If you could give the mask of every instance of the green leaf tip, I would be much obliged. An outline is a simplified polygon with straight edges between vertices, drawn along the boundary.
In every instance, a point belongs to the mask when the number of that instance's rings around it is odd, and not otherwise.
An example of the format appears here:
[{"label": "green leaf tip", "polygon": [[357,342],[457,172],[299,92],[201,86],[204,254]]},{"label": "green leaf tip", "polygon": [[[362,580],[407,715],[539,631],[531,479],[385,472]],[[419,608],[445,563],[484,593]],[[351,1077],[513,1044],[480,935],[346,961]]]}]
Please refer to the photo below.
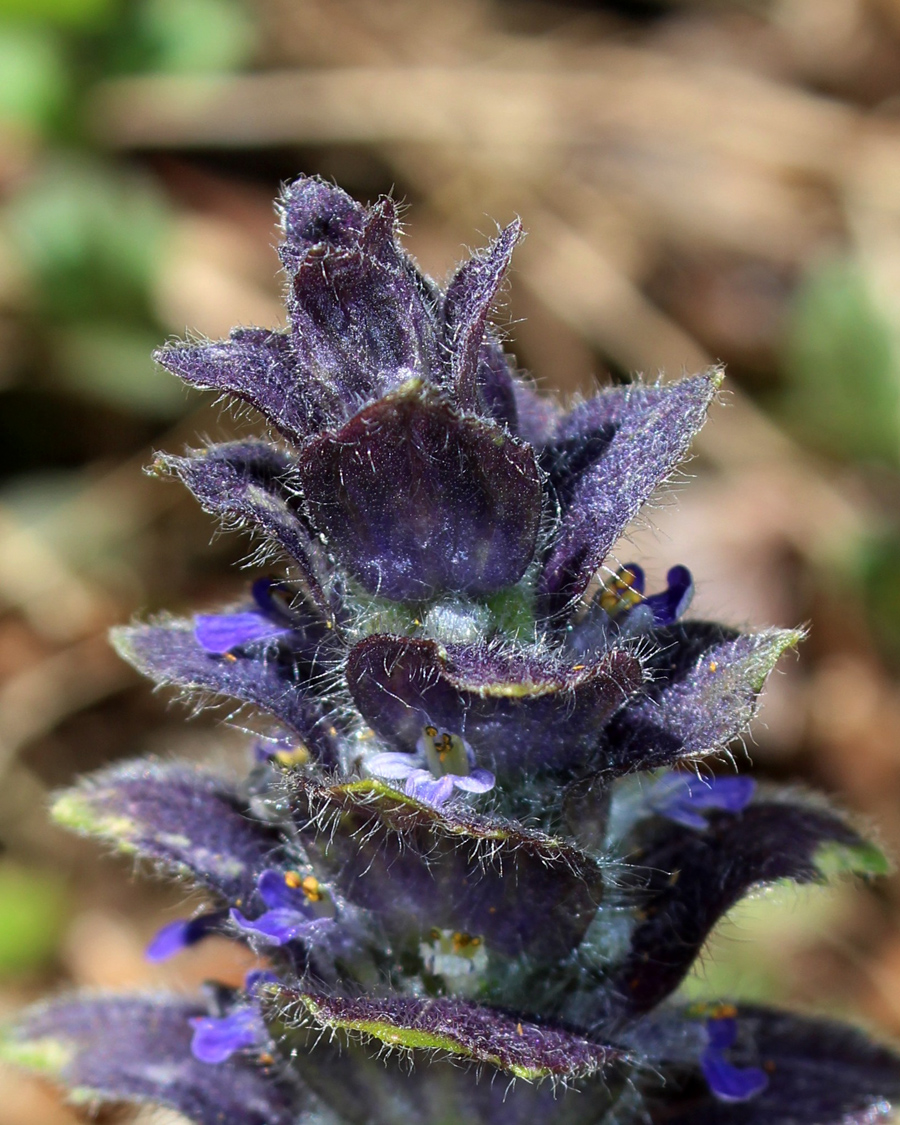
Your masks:
[{"label": "green leaf tip", "polygon": [[813,863],[816,869],[824,879],[850,874],[870,876],[882,876],[890,874],[892,866],[885,854],[875,845],[869,842],[862,842],[858,844],[844,844],[833,840],[820,845],[813,857]]},{"label": "green leaf tip", "polygon": [[15,1027],[0,1035],[0,1060],[48,1078],[58,1079],[74,1057],[75,1051],[73,1047],[60,1040],[49,1037],[34,1039],[19,1038],[16,1034]]},{"label": "green leaf tip", "polygon": [[500,1056],[489,1052],[475,1051],[458,1039],[449,1035],[393,1023],[387,1020],[342,1017],[326,1012],[313,996],[301,995],[300,999],[313,1018],[322,1025],[337,1030],[379,1040],[390,1049],[444,1051],[458,1058],[475,1059],[495,1066],[525,1080],[535,1080],[549,1076],[553,1072],[548,1068],[530,1067],[503,1060]]},{"label": "green leaf tip", "polygon": [[82,790],[74,789],[63,793],[55,800],[50,810],[51,817],[56,823],[81,835],[100,837],[115,844],[118,850],[130,854],[134,849],[131,841],[138,831],[135,822],[126,817],[101,813],[95,807],[89,794]]},{"label": "green leaf tip", "polygon": [[760,636],[758,647],[746,658],[745,673],[752,690],[759,692],[763,690],[766,680],[780,658],[786,651],[797,646],[807,636],[803,629],[783,629],[766,632]]}]

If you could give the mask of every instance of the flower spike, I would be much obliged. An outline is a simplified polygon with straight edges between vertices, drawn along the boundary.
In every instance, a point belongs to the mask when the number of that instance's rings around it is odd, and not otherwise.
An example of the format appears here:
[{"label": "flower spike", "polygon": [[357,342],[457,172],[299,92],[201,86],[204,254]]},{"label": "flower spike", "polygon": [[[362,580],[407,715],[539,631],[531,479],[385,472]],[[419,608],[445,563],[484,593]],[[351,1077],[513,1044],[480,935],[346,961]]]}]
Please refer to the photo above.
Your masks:
[{"label": "flower spike", "polygon": [[883,875],[883,854],[832,808],[696,763],[746,735],[767,676],[799,630],[746,631],[690,618],[692,575],[679,561],[657,585],[637,560],[620,567],[612,554],[632,520],[684,461],[722,381],[718,369],[676,381],[606,388],[568,410],[520,377],[489,322],[522,229],[517,220],[454,273],[445,289],[421,274],[401,244],[394,200],[365,205],[318,177],[299,177],[280,197],[287,329],[237,328],[226,341],[171,343],[157,357],[170,372],[255,408],[277,439],[246,438],[155,461],[187,486],[207,512],[259,533],[266,559],[287,566],[223,608],[119,628],[113,638],[123,656],[154,682],[225,706],[255,731],[238,777],[176,762],[132,762],[105,769],[57,798],[55,819],[206,892],[203,912],[160,928],[146,952],[157,963],[214,935],[246,945],[261,963],[240,988],[208,982],[199,997],[74,995],[30,1010],[0,1040],[0,1054],[67,1084],[76,1100],[150,1102],[204,1125],[879,1125],[900,1110],[900,1056],[847,1026],[726,1002],[682,1007],[672,999],[722,915],[746,894],[784,879],[811,884],[840,874]]}]

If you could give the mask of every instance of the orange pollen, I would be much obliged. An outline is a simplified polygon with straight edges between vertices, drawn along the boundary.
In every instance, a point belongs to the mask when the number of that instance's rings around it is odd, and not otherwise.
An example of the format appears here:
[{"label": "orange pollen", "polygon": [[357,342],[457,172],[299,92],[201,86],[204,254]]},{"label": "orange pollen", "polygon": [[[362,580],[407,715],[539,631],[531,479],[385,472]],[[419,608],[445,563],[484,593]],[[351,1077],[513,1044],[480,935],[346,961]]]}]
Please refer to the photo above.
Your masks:
[{"label": "orange pollen", "polygon": [[321,900],[323,896],[318,880],[313,875],[308,875],[302,881],[300,885],[303,892],[310,901],[317,902]]},{"label": "orange pollen", "polygon": [[481,938],[472,936],[467,933],[455,932],[452,936],[452,949],[455,954],[470,947],[475,948],[481,945]]}]

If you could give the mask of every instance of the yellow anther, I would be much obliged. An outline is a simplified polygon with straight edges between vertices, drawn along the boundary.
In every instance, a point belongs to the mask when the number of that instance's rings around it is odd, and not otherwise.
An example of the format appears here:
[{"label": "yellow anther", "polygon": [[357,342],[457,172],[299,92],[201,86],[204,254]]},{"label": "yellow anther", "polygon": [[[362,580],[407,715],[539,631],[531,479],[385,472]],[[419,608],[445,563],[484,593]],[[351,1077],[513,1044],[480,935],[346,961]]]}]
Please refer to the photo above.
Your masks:
[{"label": "yellow anther", "polygon": [[521,1022],[516,1024],[516,1032],[519,1036],[523,1036],[524,1032],[523,1026]]},{"label": "yellow anther", "polygon": [[303,892],[311,902],[317,902],[321,900],[323,896],[320,884],[314,876],[308,875],[302,881],[300,885]]},{"label": "yellow anther", "polygon": [[709,665],[709,671],[713,673],[716,672],[718,665],[716,661],[711,661]]},{"label": "yellow anther", "polygon": [[638,576],[633,572],[623,568],[615,576],[602,590],[600,596],[600,605],[604,611],[613,616],[640,603],[644,596],[633,588]]},{"label": "yellow anther", "polygon": [[304,765],[309,761],[311,757],[309,749],[302,743],[288,750],[277,751],[274,756],[275,760],[280,764],[286,767]]},{"label": "yellow anther", "polygon": [[437,728],[430,726],[426,726],[425,731],[426,736],[432,738],[436,737],[438,733]]},{"label": "yellow anther", "polygon": [[467,949],[478,948],[482,942],[482,938],[458,931],[452,934],[452,951],[457,954]]},{"label": "yellow anther", "polygon": [[285,873],[284,877],[284,881],[287,886],[292,889],[298,889],[302,884],[303,880],[301,875],[296,871],[292,870]]},{"label": "yellow anther", "polygon": [[237,663],[237,658],[234,654],[230,653],[225,653],[224,658],[227,662],[232,663]]}]

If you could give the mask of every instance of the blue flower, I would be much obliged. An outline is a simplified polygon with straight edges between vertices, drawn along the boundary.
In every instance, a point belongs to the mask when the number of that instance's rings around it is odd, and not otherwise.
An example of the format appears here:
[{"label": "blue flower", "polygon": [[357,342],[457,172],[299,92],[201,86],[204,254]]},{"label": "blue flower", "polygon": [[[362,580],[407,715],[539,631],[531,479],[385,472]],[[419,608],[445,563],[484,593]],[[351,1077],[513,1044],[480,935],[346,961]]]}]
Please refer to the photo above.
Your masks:
[{"label": "blue flower", "polygon": [[281,585],[263,577],[253,583],[252,592],[256,605],[251,609],[235,613],[208,615],[196,615],[194,633],[196,640],[206,652],[215,655],[225,655],[235,648],[261,641],[271,641],[287,635],[295,627],[290,612],[274,598],[274,593],[285,588]]},{"label": "blue flower", "polygon": [[366,762],[367,770],[376,776],[390,779],[405,780],[405,792],[416,799],[437,807],[444,805],[455,789],[478,794],[491,790],[495,785],[495,776],[488,771],[475,766],[475,757],[473,751],[461,736],[443,732],[429,723],[425,727],[417,744],[417,754],[389,752],[374,755]]},{"label": "blue flower", "polygon": [[763,1091],[768,1085],[769,1080],[765,1071],[756,1067],[737,1067],[727,1060],[726,1053],[734,1044],[737,1038],[738,1028],[735,1009],[723,1005],[720,1013],[707,1020],[705,1027],[708,1042],[700,1057],[701,1070],[712,1093],[721,1101],[738,1102],[749,1100]]},{"label": "blue flower", "polygon": [[224,1016],[194,1017],[188,1021],[194,1029],[191,1044],[191,1051],[194,1057],[202,1062],[214,1065],[223,1063],[238,1051],[249,1049],[261,1049],[269,1043],[270,1036],[258,1008],[257,994],[261,985],[278,983],[277,975],[266,971],[253,971],[245,979],[245,1000],[239,1003]]},{"label": "blue flower", "polygon": [[185,949],[196,944],[212,933],[218,931],[228,915],[227,911],[204,912],[192,919],[178,919],[162,927],[155,935],[145,950],[145,956],[148,961],[155,963],[164,961]]},{"label": "blue flower", "polygon": [[707,823],[702,813],[717,810],[733,813],[742,812],[752,799],[756,788],[754,780],[747,776],[736,776],[701,778],[688,774],[672,772],[655,781],[645,795],[644,800],[647,807],[657,814],[684,826],[701,830],[705,828]]},{"label": "blue flower", "polygon": [[258,878],[257,889],[260,897],[268,909],[256,919],[251,921],[236,907],[230,910],[231,919],[241,930],[259,937],[266,943],[279,946],[300,938],[307,938],[331,926],[333,908],[326,891],[313,875],[301,876],[298,872],[267,869]]}]

